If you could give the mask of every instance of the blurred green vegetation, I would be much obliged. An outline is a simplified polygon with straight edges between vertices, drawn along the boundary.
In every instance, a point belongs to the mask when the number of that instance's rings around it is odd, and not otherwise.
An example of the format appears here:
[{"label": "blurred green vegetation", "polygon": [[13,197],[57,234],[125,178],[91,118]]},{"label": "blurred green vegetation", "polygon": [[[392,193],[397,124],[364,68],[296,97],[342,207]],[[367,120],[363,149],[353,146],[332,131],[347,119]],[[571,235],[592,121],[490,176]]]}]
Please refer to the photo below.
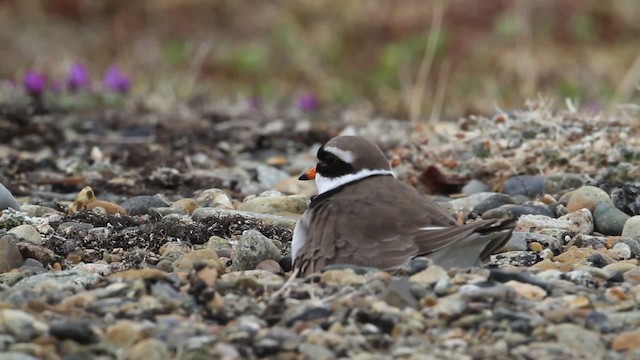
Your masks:
[{"label": "blurred green vegetation", "polygon": [[[198,0],[136,1],[114,0],[5,0],[0,3],[0,78],[18,80],[29,68],[63,79],[70,62],[85,62],[98,82],[108,64],[117,63],[133,76],[135,92],[145,94],[172,87],[177,98],[188,98],[203,92],[222,97],[258,97],[267,102],[291,103],[299,94],[312,91],[327,105],[348,106],[364,103],[381,112],[402,118],[423,119],[434,115],[444,117],[520,107],[526,99],[542,95],[562,99],[569,97],[579,104],[602,106],[612,102],[630,102],[639,100],[640,59],[640,2],[635,0],[558,0],[554,1],[500,0],[469,1],[465,0],[368,0],[270,1]],[[430,35],[435,42],[429,47]]]}]

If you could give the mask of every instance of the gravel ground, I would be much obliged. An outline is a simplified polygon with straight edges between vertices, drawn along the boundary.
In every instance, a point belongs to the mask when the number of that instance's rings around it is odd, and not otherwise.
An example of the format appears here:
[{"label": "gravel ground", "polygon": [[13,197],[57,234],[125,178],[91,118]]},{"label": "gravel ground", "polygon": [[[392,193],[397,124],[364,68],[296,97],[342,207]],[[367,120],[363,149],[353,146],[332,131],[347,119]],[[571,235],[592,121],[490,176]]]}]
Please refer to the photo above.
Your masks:
[{"label": "gravel ground", "polygon": [[[202,358],[367,359],[640,359],[640,241],[640,188],[633,182],[640,170],[638,112],[629,107],[608,115],[556,111],[543,104],[532,104],[527,110],[436,124],[416,124],[352,112],[313,115],[269,109],[258,112],[230,104],[207,107],[192,104],[169,110],[139,105],[71,113],[14,106],[0,106],[0,180],[13,195],[0,187],[0,249],[0,359],[198,359]],[[378,142],[390,158],[400,178],[433,195],[462,220],[508,216],[518,218],[517,229],[508,245],[483,268],[445,270],[420,257],[395,273],[354,266],[335,266],[305,278],[291,278],[289,253],[292,230],[314,191],[313,185],[296,181],[296,176],[313,163],[318,145],[340,133],[362,135]]]}]

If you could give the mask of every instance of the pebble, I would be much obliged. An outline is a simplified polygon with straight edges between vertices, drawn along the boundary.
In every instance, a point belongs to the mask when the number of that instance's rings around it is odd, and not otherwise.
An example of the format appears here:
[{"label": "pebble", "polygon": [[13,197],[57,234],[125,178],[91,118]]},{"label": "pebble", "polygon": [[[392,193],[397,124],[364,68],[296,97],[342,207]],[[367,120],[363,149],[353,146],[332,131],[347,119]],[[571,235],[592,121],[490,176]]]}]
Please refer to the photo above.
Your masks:
[{"label": "pebble", "polygon": [[220,273],[224,272],[224,266],[219,259],[215,250],[206,248],[207,249],[201,249],[186,253],[177,258],[173,263],[173,269],[176,271],[190,271],[198,264],[205,264],[214,268]]},{"label": "pebble", "polygon": [[483,201],[492,196],[498,194],[494,192],[480,192],[478,193],[474,193],[468,196],[451,200],[448,203],[454,211],[465,209],[470,210],[472,209]]},{"label": "pebble", "polygon": [[595,359],[599,359],[603,357],[606,349],[598,333],[584,328],[581,326],[574,324],[560,324],[558,325],[552,325],[547,327],[546,332],[556,337],[558,342],[570,349],[573,349],[586,358]]},{"label": "pebble", "polygon": [[543,215],[522,215],[518,220],[514,231],[542,233],[542,230],[547,230],[551,229],[555,230],[559,230],[563,232],[570,231],[575,226],[572,222],[565,218],[560,218],[556,219]]},{"label": "pebble", "polygon": [[516,175],[506,180],[503,187],[503,192],[508,195],[512,196],[517,195],[524,195],[530,198],[534,198],[544,194],[544,189],[545,177],[538,175]]},{"label": "pebble", "polygon": [[367,281],[367,277],[363,275],[357,275],[353,269],[348,268],[341,270],[336,269],[334,270],[328,270],[322,273],[320,282],[324,284],[342,285],[357,285],[365,283]]},{"label": "pebble", "polygon": [[[245,271],[236,271],[223,274],[220,278],[220,281],[231,283],[235,287],[242,285],[242,286],[253,287],[257,289],[265,288],[275,289],[281,287],[285,280],[282,277],[266,270],[247,270]],[[222,285],[218,281],[217,286],[221,287]]]},{"label": "pebble", "polygon": [[144,195],[136,196],[130,198],[124,201],[120,206],[125,209],[128,214],[133,216],[138,215],[149,214],[149,209],[157,207],[167,207],[171,204],[163,195],[157,194],[152,196],[148,195]]},{"label": "pebble", "polygon": [[553,216],[553,212],[545,206],[528,204],[507,204],[496,208],[485,211],[482,215],[482,219],[487,219],[502,218],[506,217],[516,219],[522,216],[529,215],[538,215],[550,217]]},{"label": "pebble", "polygon": [[509,196],[505,194],[494,194],[488,197],[476,204],[473,208],[473,212],[479,215],[481,215],[487,211],[493,209],[497,208],[503,205],[510,204],[514,204],[513,199]]},{"label": "pebble", "polygon": [[547,296],[547,292],[545,290],[538,286],[513,280],[508,281],[504,284],[515,290],[517,294],[529,300],[535,301],[539,301],[543,299]]},{"label": "pebble", "polygon": [[187,214],[191,214],[197,207],[198,209],[198,204],[196,200],[194,199],[188,198],[184,198],[186,199],[181,199],[176,201],[171,204],[170,209],[175,210],[179,212]]},{"label": "pebble", "polygon": [[601,188],[609,193],[612,200],[616,207],[622,210],[626,213],[634,215],[640,215],[640,185],[626,183],[624,184],[616,183],[604,184],[600,184]]},{"label": "pebble", "polygon": [[48,272],[28,277],[23,279],[16,283],[15,287],[25,287],[32,288],[46,284],[50,285],[55,289],[73,289],[77,291],[80,291],[102,279],[103,277],[97,274],[73,269],[65,270],[53,272]]},{"label": "pebble", "polygon": [[215,250],[226,249],[230,249],[231,245],[228,240],[218,236],[211,236],[207,242],[206,246]]},{"label": "pebble", "polygon": [[627,262],[621,261],[623,262],[615,262],[607,265],[602,268],[602,270],[606,271],[611,277],[614,273],[625,273],[629,271],[634,270],[638,268],[638,265],[633,263]]},{"label": "pebble", "polygon": [[97,342],[99,339],[97,335],[93,330],[92,325],[90,320],[86,320],[82,321],[55,321],[51,323],[49,331],[51,335],[59,339],[64,340],[69,339],[81,344],[88,344]]},{"label": "pebble", "polygon": [[17,242],[17,247],[24,258],[31,258],[36,260],[43,264],[47,265],[62,261],[62,257],[56,254],[51,250],[43,246],[38,245],[28,242]]},{"label": "pebble", "polygon": [[582,234],[591,234],[594,229],[594,224],[593,217],[590,211],[586,209],[581,209],[557,218],[562,221],[566,220],[572,224],[570,230],[575,233]]},{"label": "pebble", "polygon": [[244,199],[243,203],[239,205],[239,210],[256,213],[272,214],[276,215],[301,214],[307,209],[309,201],[306,196],[296,195],[292,195],[286,196],[279,193],[266,192],[256,196],[250,196]]},{"label": "pebble", "polygon": [[227,193],[220,189],[212,188],[203,191],[194,198],[198,205],[198,207],[210,207],[228,209],[234,210],[233,201]]},{"label": "pebble", "polygon": [[625,222],[621,235],[622,237],[631,238],[640,238],[640,215],[636,215],[631,217]]},{"label": "pebble", "polygon": [[124,359],[129,360],[146,360],[150,359],[165,360],[171,359],[171,357],[167,345],[161,340],[153,338],[147,338],[140,341],[130,348],[126,349],[124,353]]},{"label": "pebble", "polygon": [[622,351],[640,349],[640,331],[626,331],[628,332],[623,332],[617,335],[613,340],[611,346],[613,350]]},{"label": "pebble", "polygon": [[24,224],[13,228],[7,232],[10,234],[14,234],[18,239],[30,242],[37,245],[43,245],[44,240],[37,229],[33,226],[28,224]]},{"label": "pebble", "polygon": [[565,173],[558,173],[546,176],[544,183],[544,192],[548,194],[558,194],[564,191],[569,190],[576,189],[581,187],[587,182],[587,178],[583,174]]},{"label": "pebble", "polygon": [[192,214],[192,219],[196,221],[204,221],[211,218],[215,218],[235,216],[240,216],[252,219],[262,220],[267,223],[287,228],[293,230],[297,221],[291,218],[277,215],[254,213],[244,211],[223,209],[221,208],[202,207],[195,210]]},{"label": "pebble", "polygon": [[279,182],[285,179],[289,178],[290,175],[286,172],[279,169],[275,167],[261,164],[256,167],[257,179],[259,183],[263,189],[271,189]]},{"label": "pebble", "polygon": [[449,279],[448,273],[441,267],[434,264],[430,264],[426,269],[419,272],[411,276],[410,279],[413,282],[423,285],[428,286],[432,286],[438,282],[442,280]]},{"label": "pebble", "polygon": [[20,211],[20,205],[8,189],[0,182],[0,211],[11,208],[15,210]]},{"label": "pebble", "polygon": [[74,232],[91,230],[95,227],[91,224],[80,222],[70,221],[72,222],[63,222],[58,225],[58,230],[59,230],[67,234]]},{"label": "pebble", "polygon": [[245,230],[234,247],[233,263],[231,267],[232,271],[250,270],[255,268],[261,261],[269,259],[278,262],[281,257],[279,250],[272,240],[266,237],[256,230]]},{"label": "pebble", "polygon": [[150,323],[132,321],[125,319],[123,320],[119,320],[106,328],[105,337],[106,341],[110,343],[121,347],[128,348],[137,342],[149,336],[152,332],[152,328]]},{"label": "pebble", "polygon": [[21,254],[16,244],[18,239],[12,235],[4,235],[0,237],[0,273],[3,273],[19,267],[24,263],[24,259]]},{"label": "pebble", "polygon": [[626,244],[621,242],[617,242],[612,248],[611,251],[615,253],[619,259],[630,259],[632,255],[631,250],[631,248]]},{"label": "pebble", "polygon": [[305,343],[301,344],[298,350],[302,355],[309,359],[328,360],[337,359],[334,353],[326,347],[305,342]]},{"label": "pebble", "polygon": [[589,210],[593,213],[598,205],[603,204],[609,204],[613,205],[612,201],[608,193],[599,188],[592,186],[584,186],[576,190],[575,190],[568,194],[569,198],[566,207],[571,212],[585,208]]},{"label": "pebble", "polygon": [[596,230],[605,235],[621,235],[625,222],[631,217],[618,209],[610,202],[605,202],[596,206],[593,216]]},{"label": "pebble", "polygon": [[0,309],[0,334],[7,334],[13,336],[17,342],[26,342],[45,334],[49,329],[48,325],[38,320],[31,315],[22,311],[13,309]]},{"label": "pebble", "polygon": [[391,280],[382,295],[382,299],[389,305],[399,308],[411,307],[417,309],[419,304],[418,300],[414,294],[412,288],[415,283],[414,283],[405,277],[402,277]]},{"label": "pebble", "polygon": [[279,263],[275,261],[270,259],[266,259],[257,264],[256,269],[259,270],[263,270],[271,272],[278,275],[284,275],[284,271]]},{"label": "pebble", "polygon": [[20,211],[27,213],[30,217],[44,217],[51,214],[58,215],[62,215],[63,213],[52,208],[46,206],[27,204],[21,206]]},{"label": "pebble", "polygon": [[479,180],[475,179],[471,179],[469,182],[462,187],[461,192],[465,194],[473,194],[490,191],[490,187],[485,183]]},{"label": "pebble", "polygon": [[551,249],[553,253],[558,254],[561,252],[563,245],[563,240],[547,235],[527,232],[513,232],[511,237],[503,249],[505,251],[525,251],[531,249],[530,244],[535,243],[541,244],[543,247]]}]

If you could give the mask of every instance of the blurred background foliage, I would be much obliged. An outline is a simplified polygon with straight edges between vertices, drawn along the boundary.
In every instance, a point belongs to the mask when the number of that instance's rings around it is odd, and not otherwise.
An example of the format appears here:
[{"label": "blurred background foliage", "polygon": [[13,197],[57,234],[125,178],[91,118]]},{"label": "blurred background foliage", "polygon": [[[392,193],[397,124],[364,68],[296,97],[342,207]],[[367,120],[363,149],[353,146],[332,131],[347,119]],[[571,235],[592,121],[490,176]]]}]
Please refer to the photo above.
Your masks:
[{"label": "blurred background foliage", "polygon": [[260,99],[265,102],[286,103],[303,93],[314,93],[324,105],[341,107],[364,106],[386,114],[414,120],[478,113],[521,107],[525,99],[542,96],[560,99],[571,98],[581,106],[598,109],[606,104],[637,101],[640,68],[640,1],[634,0],[397,0],[325,0],[303,1],[288,0],[254,1],[222,0],[5,0],[0,2],[0,79],[18,79],[31,68],[61,79],[71,63],[85,63],[93,76],[98,77],[111,64],[116,63],[132,76],[134,93],[143,94],[159,92],[178,99],[202,96]]}]

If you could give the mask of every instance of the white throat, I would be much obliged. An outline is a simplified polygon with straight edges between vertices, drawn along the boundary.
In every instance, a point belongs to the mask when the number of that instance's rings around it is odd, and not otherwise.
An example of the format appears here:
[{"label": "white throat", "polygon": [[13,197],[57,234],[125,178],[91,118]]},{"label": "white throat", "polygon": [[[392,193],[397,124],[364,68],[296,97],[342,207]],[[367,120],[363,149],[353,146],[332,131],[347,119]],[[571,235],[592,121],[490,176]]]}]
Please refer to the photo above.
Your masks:
[{"label": "white throat", "polygon": [[391,175],[395,177],[394,171],[383,169],[364,169],[352,174],[348,174],[333,178],[324,177],[318,173],[315,178],[315,181],[318,192],[319,195],[324,193],[335,189],[346,184],[366,178],[371,176],[378,175]]}]

